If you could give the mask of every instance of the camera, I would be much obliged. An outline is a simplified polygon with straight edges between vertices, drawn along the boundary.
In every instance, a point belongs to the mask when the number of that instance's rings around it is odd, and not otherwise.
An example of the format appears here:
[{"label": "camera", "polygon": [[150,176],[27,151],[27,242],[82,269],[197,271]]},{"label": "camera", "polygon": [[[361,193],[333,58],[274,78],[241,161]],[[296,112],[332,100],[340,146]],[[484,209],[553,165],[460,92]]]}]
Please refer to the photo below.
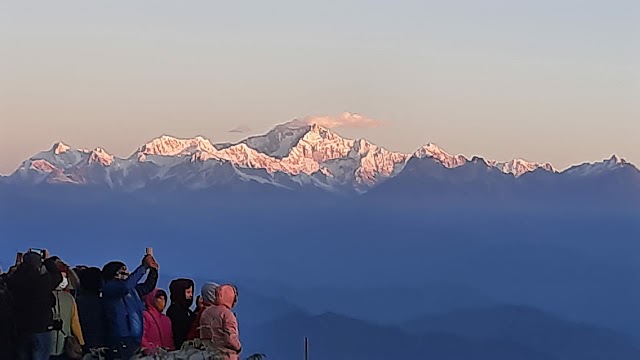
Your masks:
[{"label": "camera", "polygon": [[49,327],[50,331],[61,331],[63,328],[63,320],[61,319],[54,319],[52,325]]}]

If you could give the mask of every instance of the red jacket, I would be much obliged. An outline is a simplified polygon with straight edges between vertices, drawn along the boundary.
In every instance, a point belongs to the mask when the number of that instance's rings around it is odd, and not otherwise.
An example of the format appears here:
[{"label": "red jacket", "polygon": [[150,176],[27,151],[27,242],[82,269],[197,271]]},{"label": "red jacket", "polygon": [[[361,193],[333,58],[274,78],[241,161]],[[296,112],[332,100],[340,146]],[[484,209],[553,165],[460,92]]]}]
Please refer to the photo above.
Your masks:
[{"label": "red jacket", "polygon": [[142,348],[148,351],[153,350],[160,347],[170,351],[174,349],[174,344],[171,323],[169,318],[158,311],[154,305],[156,294],[159,289],[155,289],[144,298],[146,306],[146,308],[143,314],[143,326],[144,328],[142,342]]},{"label": "red jacket", "polygon": [[203,311],[207,308],[205,307],[196,310],[196,316],[189,331],[187,336],[187,340],[193,340],[197,338],[199,339],[200,337],[200,321]]}]

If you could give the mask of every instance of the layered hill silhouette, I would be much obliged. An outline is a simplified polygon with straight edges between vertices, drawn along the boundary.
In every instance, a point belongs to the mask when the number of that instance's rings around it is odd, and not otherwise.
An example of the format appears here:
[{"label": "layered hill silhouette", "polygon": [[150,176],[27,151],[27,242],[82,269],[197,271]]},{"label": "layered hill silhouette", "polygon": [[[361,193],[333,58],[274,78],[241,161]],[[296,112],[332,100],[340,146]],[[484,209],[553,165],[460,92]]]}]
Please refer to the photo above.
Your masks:
[{"label": "layered hill silhouette", "polygon": [[334,313],[326,313],[314,316],[301,313],[293,313],[256,328],[248,329],[247,334],[253,341],[251,346],[266,352],[279,359],[295,359],[301,357],[303,336],[309,336],[311,356],[315,359],[393,359],[397,358],[470,359],[529,359],[534,360],[559,359],[632,359],[640,355],[640,349],[633,340],[621,334],[589,325],[569,322],[532,308],[524,307],[506,306],[492,309],[471,309],[466,311],[427,317],[412,322],[404,328],[391,326],[375,325]]}]

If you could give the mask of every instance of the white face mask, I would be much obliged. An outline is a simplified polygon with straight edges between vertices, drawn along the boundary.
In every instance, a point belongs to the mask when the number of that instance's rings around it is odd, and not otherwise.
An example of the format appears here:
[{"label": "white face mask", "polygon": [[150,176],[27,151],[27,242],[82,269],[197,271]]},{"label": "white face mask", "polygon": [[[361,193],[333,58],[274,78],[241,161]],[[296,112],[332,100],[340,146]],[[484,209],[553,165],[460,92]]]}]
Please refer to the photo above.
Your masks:
[{"label": "white face mask", "polygon": [[66,276],[63,276],[62,282],[58,285],[58,288],[61,289],[65,289],[67,288],[69,284],[68,280]]}]

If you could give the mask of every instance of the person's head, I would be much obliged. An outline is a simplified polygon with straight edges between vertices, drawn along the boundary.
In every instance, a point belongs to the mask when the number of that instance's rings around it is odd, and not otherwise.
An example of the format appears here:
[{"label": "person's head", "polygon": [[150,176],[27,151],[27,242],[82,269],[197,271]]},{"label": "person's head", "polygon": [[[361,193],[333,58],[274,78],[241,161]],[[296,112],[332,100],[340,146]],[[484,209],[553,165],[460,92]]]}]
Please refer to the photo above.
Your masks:
[{"label": "person's head", "polygon": [[88,267],[84,265],[78,265],[73,268],[73,270],[80,279],[82,272],[86,270]]},{"label": "person's head", "polygon": [[69,287],[69,283],[68,274],[69,269],[61,263],[57,263],[57,268],[58,270],[62,276],[62,280],[60,284],[55,288],[58,290],[64,290],[68,288]]},{"label": "person's head", "polygon": [[237,289],[234,285],[226,284],[220,286],[217,290],[217,295],[216,304],[225,306],[229,308],[229,309],[233,308],[236,304],[238,300],[238,294]]},{"label": "person's head", "polygon": [[164,290],[160,290],[156,292],[155,297],[154,305],[157,310],[162,313],[164,310],[166,306],[167,300],[167,295],[165,291]]},{"label": "person's head", "polygon": [[151,309],[152,308],[156,310],[161,313],[163,312],[166,306],[167,300],[167,295],[165,291],[161,289],[155,289],[145,297],[145,301],[147,308]]},{"label": "person's head", "polygon": [[100,293],[102,285],[102,274],[100,269],[96,267],[91,267],[83,270],[79,273],[80,285],[80,291],[84,293],[96,295]]},{"label": "person's head", "polygon": [[117,280],[125,280],[128,278],[129,274],[128,270],[126,266],[123,262],[117,261],[112,261],[105,265],[102,270],[102,274],[104,281]]},{"label": "person's head", "polygon": [[193,293],[195,284],[194,284],[193,280],[187,279],[174,279],[170,284],[169,291],[170,289],[170,298],[172,303],[175,303],[188,308],[193,304]]},{"label": "person's head", "polygon": [[42,266],[42,257],[40,253],[30,251],[25,254],[24,255],[22,261],[22,265],[30,269],[35,269],[39,270]]},{"label": "person's head", "polygon": [[217,289],[220,285],[216,283],[212,282],[208,282],[203,285],[201,291],[201,295],[202,301],[204,306],[207,306],[212,305],[216,303],[216,291]]}]

